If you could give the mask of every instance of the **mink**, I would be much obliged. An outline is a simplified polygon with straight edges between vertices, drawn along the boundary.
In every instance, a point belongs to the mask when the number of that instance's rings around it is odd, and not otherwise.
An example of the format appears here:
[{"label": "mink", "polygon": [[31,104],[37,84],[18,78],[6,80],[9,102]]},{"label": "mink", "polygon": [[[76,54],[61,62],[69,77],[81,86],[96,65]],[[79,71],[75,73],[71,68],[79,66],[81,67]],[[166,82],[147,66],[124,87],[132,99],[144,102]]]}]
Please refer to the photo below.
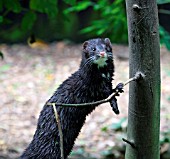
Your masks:
[{"label": "mink", "polygon": [[[48,101],[47,101],[42,110],[39,117],[36,131],[30,144],[25,150],[19,159],[60,159],[60,144],[58,127],[56,121],[54,113],[52,106],[49,106],[48,103],[68,103],[72,104],[79,103],[87,103],[101,100],[107,98],[115,90],[112,87],[112,83],[114,72],[114,67],[112,49],[111,43],[108,38],[102,39],[98,38],[96,39],[92,39],[84,42],[82,49],[82,58],[79,69],[63,82]],[[97,106],[69,107],[60,106],[56,106],[60,119],[62,129],[63,137],[64,154],[64,158],[67,158],[71,151],[74,145],[74,143],[80,131],[86,120],[86,116],[92,112]],[[116,98],[113,98],[110,104],[116,114],[119,114]]]}]

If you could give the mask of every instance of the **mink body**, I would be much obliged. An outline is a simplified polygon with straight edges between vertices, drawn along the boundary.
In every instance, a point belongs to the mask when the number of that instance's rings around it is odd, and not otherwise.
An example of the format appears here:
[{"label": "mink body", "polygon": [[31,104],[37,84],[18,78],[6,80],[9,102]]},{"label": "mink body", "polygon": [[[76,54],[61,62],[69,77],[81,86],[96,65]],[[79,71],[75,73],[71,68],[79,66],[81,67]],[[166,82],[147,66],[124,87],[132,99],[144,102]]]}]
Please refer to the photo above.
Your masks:
[{"label": "mink body", "polygon": [[[26,149],[20,158],[23,159],[60,159],[60,146],[59,133],[55,117],[52,106],[47,105],[47,103],[68,103],[72,104],[77,103],[86,103],[101,100],[109,96],[113,92],[112,87],[112,79],[114,71],[112,49],[110,41],[107,37],[106,39],[94,39],[87,41],[83,44],[82,55],[82,60],[79,69],[66,80],[62,83],[53,95],[47,102],[44,106],[40,114],[38,121],[37,128],[32,141]],[[86,116],[94,110],[96,106],[80,107],[64,107],[56,106],[57,110],[59,114],[61,122],[64,143],[64,158],[67,158],[71,151],[73,147],[75,141],[86,119]],[[117,115],[119,112],[117,106],[116,99],[113,99],[110,104]]]}]

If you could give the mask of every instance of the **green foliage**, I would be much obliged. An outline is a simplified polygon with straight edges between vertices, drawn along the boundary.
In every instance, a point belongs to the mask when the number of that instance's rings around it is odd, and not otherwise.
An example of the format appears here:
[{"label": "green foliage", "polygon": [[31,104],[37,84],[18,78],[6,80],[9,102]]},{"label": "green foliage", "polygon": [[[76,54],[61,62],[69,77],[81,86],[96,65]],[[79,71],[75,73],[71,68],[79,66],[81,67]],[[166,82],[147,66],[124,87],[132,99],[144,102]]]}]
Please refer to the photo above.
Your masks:
[{"label": "green foliage", "polygon": [[[12,42],[24,40],[31,34],[34,32],[39,33],[44,35],[47,39],[51,37],[57,37],[57,39],[62,39],[67,38],[71,40],[75,40],[77,36],[78,41],[98,36],[103,37],[109,37],[113,43],[127,43],[128,39],[127,28],[126,9],[124,0],[115,0],[114,2],[106,0],[96,1],[91,1],[85,0],[81,1],[75,0],[65,0],[61,1],[53,0],[31,0],[27,1],[28,5],[24,5],[25,2],[18,0],[0,0],[0,27],[2,28],[0,32],[1,40],[12,41]],[[165,30],[161,26],[160,30],[160,34],[161,44],[165,44],[168,49],[170,49],[170,43],[169,41],[170,37]],[[158,4],[170,3],[170,0],[157,0]],[[80,13],[90,13],[85,16],[80,17]]]},{"label": "green foliage", "polygon": [[69,4],[73,6],[71,7],[70,7],[63,12],[66,14],[67,14],[74,11],[77,12],[84,10],[93,5],[93,3],[89,1],[82,1],[75,3],[71,3]]},{"label": "green foliage", "polygon": [[58,10],[57,5],[57,1],[55,0],[30,0],[30,9],[36,11],[40,12],[41,13],[45,13],[51,18],[55,18],[57,15]]},{"label": "green foliage", "polygon": [[125,127],[127,127],[127,118],[123,118],[121,119],[116,123],[112,123],[114,124],[110,125],[110,129],[117,131],[123,129]]},{"label": "green foliage", "polygon": [[36,17],[37,18],[35,13],[30,11],[26,13],[23,18],[21,22],[21,28],[23,31],[27,31],[32,29],[33,26],[35,21],[36,21]]},{"label": "green foliage", "polygon": [[169,51],[170,49],[170,35],[164,28],[160,26],[159,30],[160,36],[160,42],[161,44],[166,46]]},{"label": "green foliage", "polygon": [[85,10],[85,9],[90,6],[93,7],[93,11],[97,14],[97,18],[92,21],[91,22],[90,26],[89,26],[85,28],[80,31],[83,34],[89,34],[95,36],[103,36],[108,37],[114,42],[120,42],[127,43],[127,22],[126,18],[125,1],[123,0],[115,0],[114,3],[107,0],[101,0],[103,1],[99,1],[96,3],[87,1],[83,1],[80,3],[78,3],[68,9],[67,9],[65,13],[71,12],[75,11],[74,12]]},{"label": "green foliage", "polygon": [[72,151],[71,154],[72,156],[77,155],[81,155],[85,153],[84,148],[80,148],[75,151]]},{"label": "green foliage", "polygon": [[108,149],[107,147],[107,149],[100,152],[103,157],[104,155],[104,158],[111,159],[112,158],[116,158],[113,152],[113,149],[109,147]]},{"label": "green foliage", "polygon": [[5,64],[1,66],[0,69],[0,73],[8,71],[11,67],[9,64]]},{"label": "green foliage", "polygon": [[[110,37],[113,42],[127,42],[127,24],[126,19],[125,2],[122,0],[117,0],[113,3],[106,0],[103,0],[98,2],[94,2],[86,0],[81,1],[73,0],[64,0],[58,7],[58,1],[54,0],[30,0],[28,7],[24,8],[19,0],[0,0],[0,10],[4,11],[0,18],[0,23],[9,24],[14,27],[10,29],[7,34],[1,33],[1,37],[15,41],[15,39],[19,39],[26,34],[31,31],[35,28],[34,24],[37,23],[38,18],[41,13],[56,21],[60,21],[60,24],[64,24],[60,27],[64,30],[62,33],[68,32],[72,32],[71,31],[72,26],[65,26],[69,25],[66,21],[70,22],[73,20],[75,24],[69,24],[75,26],[72,28],[83,29],[79,32],[87,37],[100,36],[105,36]],[[77,16],[78,13],[82,11],[86,11],[90,6],[93,11],[93,15],[90,16],[86,25],[91,24],[88,26],[82,26],[85,28],[82,28],[75,25],[81,25],[76,23],[76,18],[73,18],[73,16]],[[13,13],[22,15],[21,21],[17,26],[12,19],[8,19],[8,13]],[[47,22],[53,23],[51,20]],[[65,21],[66,22],[61,22],[60,20]],[[59,30],[59,34],[61,33]]]},{"label": "green foliage", "polygon": [[70,159],[76,158],[77,159],[81,158],[82,159],[95,159],[97,158],[93,158],[91,155],[90,153],[89,155],[89,153],[85,151],[84,147],[80,147],[72,151],[70,155]]},{"label": "green foliage", "polygon": [[0,11],[2,11],[3,7],[3,1],[1,0],[0,3]]},{"label": "green foliage", "polygon": [[76,0],[64,0],[66,4],[73,5],[75,5],[76,4]]},{"label": "green foliage", "polygon": [[160,139],[160,144],[166,143],[170,143],[170,130],[166,132],[161,132]]},{"label": "green foliage", "polygon": [[157,0],[157,4],[163,4],[170,3],[170,0]]},{"label": "green foliage", "polygon": [[8,11],[11,11],[15,13],[20,13],[22,9],[22,8],[19,1],[17,0],[2,0],[2,2],[1,2]]},{"label": "green foliage", "polygon": [[0,23],[4,22],[3,21],[3,16],[0,16]]}]

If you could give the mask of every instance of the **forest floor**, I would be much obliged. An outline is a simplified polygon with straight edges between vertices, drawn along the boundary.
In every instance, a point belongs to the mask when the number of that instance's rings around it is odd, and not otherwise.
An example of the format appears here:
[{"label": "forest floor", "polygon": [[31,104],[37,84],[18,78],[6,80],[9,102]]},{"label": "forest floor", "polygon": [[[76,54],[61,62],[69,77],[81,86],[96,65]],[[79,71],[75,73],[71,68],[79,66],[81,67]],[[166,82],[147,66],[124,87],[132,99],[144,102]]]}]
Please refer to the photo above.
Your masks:
[{"label": "forest floor", "polygon": [[[44,104],[50,97],[59,85],[76,70],[78,69],[81,58],[81,45],[73,45],[62,42],[48,44],[48,48],[33,49],[26,45],[21,44],[13,45],[0,44],[0,49],[4,54],[4,60],[0,60],[0,139],[0,159],[13,159],[18,158],[30,142],[35,131],[38,117],[41,110]],[[114,114],[109,104],[100,105],[93,113],[88,116],[85,124],[75,144],[71,158],[110,158],[108,157],[123,159],[125,151],[125,144],[122,140],[122,138],[126,138],[127,116],[128,112],[128,86],[126,86],[125,91],[118,99],[120,114],[118,116]],[[161,133],[170,132],[170,70],[170,53],[165,48],[161,48],[161,78],[162,82],[161,93]],[[113,88],[120,82],[124,82],[128,79],[129,75],[128,46],[113,45],[113,51],[115,58],[115,74],[113,84]],[[169,149],[169,144],[162,147],[161,151],[164,152]]]}]

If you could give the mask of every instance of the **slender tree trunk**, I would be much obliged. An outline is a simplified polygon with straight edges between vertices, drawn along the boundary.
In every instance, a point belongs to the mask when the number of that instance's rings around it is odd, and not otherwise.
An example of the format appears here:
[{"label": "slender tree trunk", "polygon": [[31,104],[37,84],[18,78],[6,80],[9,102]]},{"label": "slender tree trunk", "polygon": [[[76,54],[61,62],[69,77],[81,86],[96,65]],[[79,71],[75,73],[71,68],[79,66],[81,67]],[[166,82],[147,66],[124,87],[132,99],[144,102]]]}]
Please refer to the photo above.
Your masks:
[{"label": "slender tree trunk", "polygon": [[127,143],[126,152],[125,159],[156,159],[160,158],[159,149],[160,149],[159,144],[160,115],[160,48],[159,39],[157,7],[156,0],[126,0],[128,23],[129,44],[130,56],[130,77],[134,76],[138,71],[142,72],[145,76],[142,80],[135,82],[131,82],[129,90],[129,103],[128,120],[127,139]]}]

